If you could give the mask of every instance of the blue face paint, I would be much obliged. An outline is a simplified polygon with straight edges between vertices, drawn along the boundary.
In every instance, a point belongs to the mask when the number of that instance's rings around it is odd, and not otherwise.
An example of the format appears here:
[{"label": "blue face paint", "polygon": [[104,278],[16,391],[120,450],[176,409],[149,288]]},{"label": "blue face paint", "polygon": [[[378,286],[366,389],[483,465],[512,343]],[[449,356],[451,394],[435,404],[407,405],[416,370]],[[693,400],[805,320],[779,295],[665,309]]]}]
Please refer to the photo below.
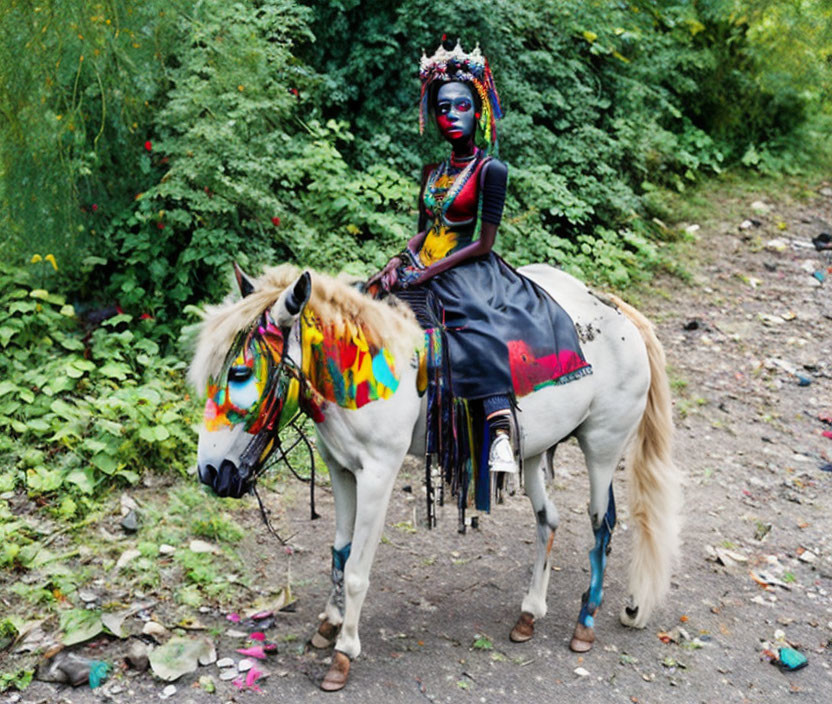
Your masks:
[{"label": "blue face paint", "polygon": [[594,628],[594,615],[601,605],[603,598],[603,580],[610,540],[616,521],[615,505],[612,485],[610,484],[608,508],[601,526],[594,531],[595,537],[595,545],[589,553],[591,569],[590,587],[585,597],[578,620],[584,627]]},{"label": "blue face paint", "polygon": [[448,140],[453,142],[457,140],[470,138],[474,134],[475,124],[475,111],[473,95],[470,88],[466,84],[458,82],[449,82],[441,86],[437,93],[435,110],[437,125],[443,137]]}]

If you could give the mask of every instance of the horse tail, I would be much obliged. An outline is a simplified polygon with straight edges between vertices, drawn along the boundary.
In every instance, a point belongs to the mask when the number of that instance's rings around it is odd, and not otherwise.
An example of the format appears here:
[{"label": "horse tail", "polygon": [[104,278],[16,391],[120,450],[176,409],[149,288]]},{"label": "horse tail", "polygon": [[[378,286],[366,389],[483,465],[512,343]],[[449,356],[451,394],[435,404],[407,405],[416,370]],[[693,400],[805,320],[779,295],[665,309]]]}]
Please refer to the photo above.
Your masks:
[{"label": "horse tail", "polygon": [[629,585],[632,603],[622,609],[620,619],[626,625],[643,629],[652,611],[669,591],[672,570],[679,558],[682,502],[681,474],[672,460],[672,437],[673,431],[671,397],[665,366],[665,354],[652,325],[640,312],[616,297],[611,296],[620,310],[638,328],[646,347],[651,377],[645,410],[626,458],[630,516],[634,527],[634,554],[629,564]]}]

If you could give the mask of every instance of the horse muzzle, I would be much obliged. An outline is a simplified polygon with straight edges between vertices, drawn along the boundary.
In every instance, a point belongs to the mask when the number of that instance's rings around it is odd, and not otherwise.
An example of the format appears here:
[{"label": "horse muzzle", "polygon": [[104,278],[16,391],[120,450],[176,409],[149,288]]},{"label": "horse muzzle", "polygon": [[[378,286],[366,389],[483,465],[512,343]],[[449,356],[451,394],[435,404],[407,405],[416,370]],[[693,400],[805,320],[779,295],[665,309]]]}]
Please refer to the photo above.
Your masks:
[{"label": "horse muzzle", "polygon": [[249,469],[238,467],[233,461],[226,459],[221,462],[218,469],[213,464],[207,463],[198,467],[198,475],[201,482],[211,487],[218,497],[225,497],[240,498],[251,489],[251,473]]}]

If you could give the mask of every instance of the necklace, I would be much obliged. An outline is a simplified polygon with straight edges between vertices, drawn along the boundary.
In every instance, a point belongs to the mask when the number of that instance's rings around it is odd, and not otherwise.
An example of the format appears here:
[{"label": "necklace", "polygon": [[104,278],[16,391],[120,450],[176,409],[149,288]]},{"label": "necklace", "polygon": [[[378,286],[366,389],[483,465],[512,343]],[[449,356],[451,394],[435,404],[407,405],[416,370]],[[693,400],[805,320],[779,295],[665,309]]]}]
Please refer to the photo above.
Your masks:
[{"label": "necklace", "polygon": [[439,167],[432,172],[426,185],[426,192],[430,197],[425,199],[433,202],[428,205],[439,204],[440,214],[444,215],[467,183],[479,163],[481,152],[477,149],[463,169],[453,177],[453,181],[448,188],[447,181],[451,176],[451,167],[454,160],[453,155],[441,163]]}]

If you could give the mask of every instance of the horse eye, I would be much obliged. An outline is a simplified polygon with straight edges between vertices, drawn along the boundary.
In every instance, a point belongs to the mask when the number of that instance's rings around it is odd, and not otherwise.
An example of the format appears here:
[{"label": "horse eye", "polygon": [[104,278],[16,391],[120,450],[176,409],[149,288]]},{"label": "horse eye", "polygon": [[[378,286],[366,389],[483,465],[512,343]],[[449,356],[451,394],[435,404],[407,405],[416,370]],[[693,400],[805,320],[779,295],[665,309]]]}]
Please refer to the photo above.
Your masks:
[{"label": "horse eye", "polygon": [[247,381],[252,376],[252,368],[245,366],[234,366],[229,369],[228,376],[228,381],[238,383]]}]

